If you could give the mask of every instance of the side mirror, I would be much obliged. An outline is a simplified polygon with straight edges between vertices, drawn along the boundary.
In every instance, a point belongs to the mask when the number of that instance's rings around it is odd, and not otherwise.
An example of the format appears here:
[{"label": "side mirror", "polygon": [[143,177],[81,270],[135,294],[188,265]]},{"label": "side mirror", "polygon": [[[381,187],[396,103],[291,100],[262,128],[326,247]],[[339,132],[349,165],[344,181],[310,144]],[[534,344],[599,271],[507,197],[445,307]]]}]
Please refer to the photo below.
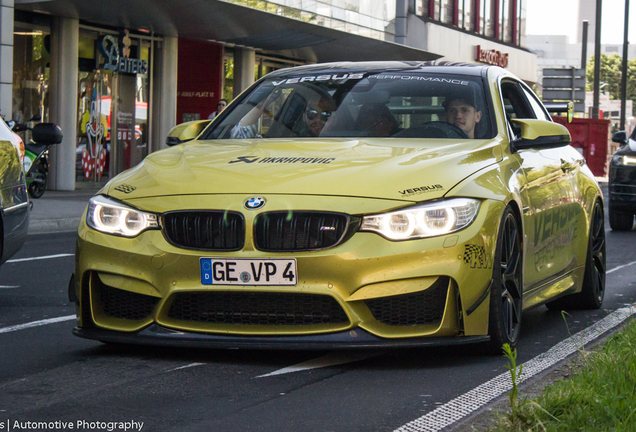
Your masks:
[{"label": "side mirror", "polygon": [[521,130],[520,137],[512,143],[515,149],[540,149],[555,148],[565,146],[571,144],[571,137],[568,130],[562,125],[557,123],[544,120],[528,119],[510,119],[511,122]]},{"label": "side mirror", "polygon": [[53,123],[39,123],[33,127],[32,132],[32,137],[34,142],[38,144],[46,144],[50,145],[62,143],[63,135],[61,128],[57,125]]},{"label": "side mirror", "polygon": [[625,131],[619,131],[614,134],[612,138],[612,141],[621,145],[622,146],[627,144],[628,142],[627,132]]},{"label": "side mirror", "polygon": [[171,129],[167,137],[166,142],[167,146],[172,146],[186,142],[195,139],[212,120],[198,120],[183,123],[178,125]]}]

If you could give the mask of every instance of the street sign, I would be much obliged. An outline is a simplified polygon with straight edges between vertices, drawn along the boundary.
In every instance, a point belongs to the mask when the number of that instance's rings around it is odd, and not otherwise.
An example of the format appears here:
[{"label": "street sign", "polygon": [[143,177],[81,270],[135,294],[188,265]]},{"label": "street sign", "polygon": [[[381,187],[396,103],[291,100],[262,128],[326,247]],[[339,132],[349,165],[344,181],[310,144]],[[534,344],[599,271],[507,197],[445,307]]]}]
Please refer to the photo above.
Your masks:
[{"label": "street sign", "polygon": [[584,69],[570,67],[572,68],[543,68],[543,102],[548,104],[571,101],[574,101],[574,112],[585,112],[585,87],[586,81]]}]

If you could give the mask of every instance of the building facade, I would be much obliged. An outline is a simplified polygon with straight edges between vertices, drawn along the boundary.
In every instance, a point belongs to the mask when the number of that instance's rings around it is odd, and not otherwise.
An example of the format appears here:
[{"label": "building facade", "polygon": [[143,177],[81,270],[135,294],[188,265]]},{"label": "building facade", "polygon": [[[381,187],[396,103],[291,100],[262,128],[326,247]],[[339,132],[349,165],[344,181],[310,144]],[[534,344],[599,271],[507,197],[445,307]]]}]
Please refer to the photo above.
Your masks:
[{"label": "building facade", "polygon": [[168,131],[179,122],[208,118],[221,98],[230,100],[256,80],[272,70],[303,64],[334,61],[397,60],[476,62],[501,65],[532,84],[536,79],[536,56],[525,48],[525,0],[179,0],[86,2],[82,0],[0,0],[0,111],[5,118],[25,122],[35,118],[58,123],[64,131],[64,142],[51,151],[50,189],[71,190],[84,185],[97,185],[140,162],[148,153],[163,148]]}]

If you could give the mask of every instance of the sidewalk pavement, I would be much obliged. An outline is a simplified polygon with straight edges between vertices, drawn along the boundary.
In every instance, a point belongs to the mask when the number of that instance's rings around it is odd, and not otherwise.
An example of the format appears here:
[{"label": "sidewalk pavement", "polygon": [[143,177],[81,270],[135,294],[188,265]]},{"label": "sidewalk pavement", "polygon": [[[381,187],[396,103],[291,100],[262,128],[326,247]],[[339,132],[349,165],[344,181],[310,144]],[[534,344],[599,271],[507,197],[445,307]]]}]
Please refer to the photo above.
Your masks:
[{"label": "sidewalk pavement", "polygon": [[99,189],[78,189],[74,191],[55,191],[47,190],[41,198],[37,199],[31,199],[33,206],[30,213],[29,234],[47,233],[69,231],[76,231],[81,217],[88,204],[89,199],[97,193]]},{"label": "sidewalk pavement", "polygon": [[[30,216],[29,234],[50,233],[54,232],[73,231],[77,230],[81,216],[88,204],[88,200],[98,192],[99,188],[87,189],[84,188],[73,191],[63,191],[47,190],[41,199],[32,199],[33,206]],[[596,177],[602,187],[607,186],[607,177]]]}]

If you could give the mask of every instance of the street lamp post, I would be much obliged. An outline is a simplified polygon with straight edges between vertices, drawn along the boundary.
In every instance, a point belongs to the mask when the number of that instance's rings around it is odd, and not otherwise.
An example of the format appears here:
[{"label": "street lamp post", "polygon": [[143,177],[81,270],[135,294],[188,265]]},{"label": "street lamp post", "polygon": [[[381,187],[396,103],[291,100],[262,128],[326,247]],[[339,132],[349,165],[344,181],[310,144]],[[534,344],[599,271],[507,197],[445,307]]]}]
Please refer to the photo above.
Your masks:
[{"label": "street lamp post", "polygon": [[596,0],[596,14],[595,21],[596,19],[595,30],[595,59],[594,72],[593,95],[592,118],[597,119],[599,118],[599,105],[600,83],[601,55],[601,22],[602,0]]},{"label": "street lamp post", "polygon": [[627,85],[628,56],[628,30],[629,8],[629,0],[625,0],[624,34],[622,66],[621,85],[621,101],[620,124],[620,130],[625,130],[626,116]]}]

